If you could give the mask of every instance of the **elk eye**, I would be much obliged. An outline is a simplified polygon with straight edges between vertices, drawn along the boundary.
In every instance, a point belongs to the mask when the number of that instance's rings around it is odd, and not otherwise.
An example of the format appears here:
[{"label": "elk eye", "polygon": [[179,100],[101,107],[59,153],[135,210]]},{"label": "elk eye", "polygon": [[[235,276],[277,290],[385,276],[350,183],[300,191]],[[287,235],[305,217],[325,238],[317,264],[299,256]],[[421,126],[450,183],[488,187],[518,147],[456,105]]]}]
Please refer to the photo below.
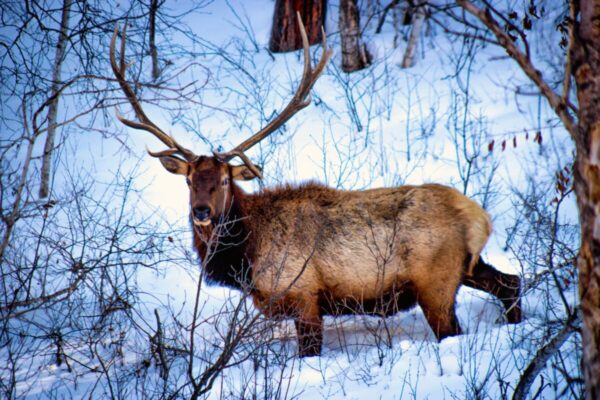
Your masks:
[{"label": "elk eye", "polygon": [[222,184],[224,186],[225,186],[229,184],[229,177],[228,179],[227,177],[223,179]]}]

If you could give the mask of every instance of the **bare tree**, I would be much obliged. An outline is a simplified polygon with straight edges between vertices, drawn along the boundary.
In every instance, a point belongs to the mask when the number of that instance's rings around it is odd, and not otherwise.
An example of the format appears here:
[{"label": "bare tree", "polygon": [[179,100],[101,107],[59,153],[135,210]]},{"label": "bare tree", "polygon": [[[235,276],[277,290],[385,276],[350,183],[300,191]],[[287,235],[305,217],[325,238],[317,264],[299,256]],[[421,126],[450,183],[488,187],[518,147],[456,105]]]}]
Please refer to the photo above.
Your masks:
[{"label": "bare tree", "polygon": [[149,41],[150,53],[152,61],[152,77],[155,81],[159,78],[160,72],[159,62],[158,55],[158,51],[156,45],[156,22],[158,9],[161,4],[158,0],[151,0],[150,4],[149,15]]},{"label": "bare tree", "polygon": [[361,37],[360,14],[356,0],[342,0],[340,3],[340,13],[339,25],[341,40],[342,64],[342,70],[346,72],[351,72],[363,69],[371,63],[371,56],[366,46]]},{"label": "bare tree", "polygon": [[[532,19],[540,18],[537,14],[542,7],[533,3],[520,19],[516,10],[501,10],[488,1],[482,1],[480,6],[466,0],[460,0],[458,5],[485,27],[486,33],[474,32],[470,37],[492,43],[504,48],[510,57],[515,60],[526,75],[546,99],[575,142],[576,158],[573,184],[577,198],[581,227],[581,247],[578,258],[581,305],[583,313],[583,366],[586,384],[586,398],[600,398],[600,357],[598,352],[600,340],[600,309],[597,301],[599,294],[600,280],[597,272],[600,267],[600,259],[594,227],[598,216],[598,201],[593,194],[593,188],[599,184],[598,174],[593,173],[598,163],[596,151],[595,133],[598,129],[600,117],[599,102],[600,46],[599,37],[592,27],[594,19],[599,17],[599,10],[593,1],[574,1],[569,3],[565,45],[568,50],[565,55],[562,90],[539,71],[532,56],[526,31],[531,29]],[[571,86],[572,76],[575,80],[577,95],[577,106],[571,101]],[[453,18],[462,22],[468,27],[474,27],[472,19],[453,14]]]},{"label": "bare tree", "polygon": [[[586,398],[591,399],[600,399],[600,305],[598,301],[600,297],[600,252],[598,232],[596,227],[600,216],[599,210],[600,200],[595,194],[595,189],[600,183],[600,175],[596,173],[600,163],[598,151],[600,144],[600,37],[598,33],[597,21],[600,17],[600,9],[594,1],[585,0],[570,4],[572,20],[570,50],[565,77],[567,85],[572,71],[577,87],[578,108],[576,129],[569,129],[577,148],[574,188],[577,195],[581,226],[582,244],[578,259],[581,304],[584,324],[582,330],[584,352],[583,363],[586,386]],[[568,107],[564,94],[558,107]],[[568,93],[568,87],[562,89]],[[558,108],[557,113],[562,113]]]},{"label": "bare tree", "polygon": [[[108,107],[112,120],[113,107],[125,100],[106,87],[114,79],[106,76],[108,42],[116,21],[127,20],[135,43],[147,43],[147,6],[135,2],[124,11],[113,3],[64,1],[62,8],[51,8],[45,3],[1,3],[0,12],[7,25],[2,34],[0,63],[2,115],[0,125],[5,135],[0,143],[0,234],[0,341],[2,364],[0,368],[0,397],[11,399],[42,390],[51,398],[64,390],[70,393],[69,382],[84,381],[83,390],[91,397],[128,398],[135,384],[131,377],[152,365],[124,362],[127,353],[138,354],[142,360],[151,360],[154,353],[162,376],[169,378],[170,365],[190,353],[163,346],[171,337],[165,328],[173,328],[175,311],[170,309],[166,316],[146,314],[137,302],[142,295],[135,276],[143,270],[155,270],[167,260],[173,265],[190,258],[177,252],[176,230],[162,231],[140,211],[139,189],[135,186],[136,168],[122,158],[112,164],[112,176],[99,179],[93,168],[98,151],[88,154],[83,135],[96,149],[114,146],[116,152],[128,151],[125,138],[104,122]],[[179,73],[190,68],[191,63],[178,70],[160,72],[165,82],[138,85],[135,89],[164,87],[163,95],[189,100],[197,95],[206,80],[183,88],[165,85]],[[164,57],[182,54],[181,49],[156,39],[171,33],[153,25],[151,58],[162,48]],[[41,384],[48,366],[54,366],[67,376],[51,380],[47,387]],[[238,327],[246,302],[241,298],[234,327]],[[162,13],[159,17],[169,25],[179,17]],[[222,369],[206,367],[212,382]],[[43,201],[34,197],[41,180],[40,193],[50,197]],[[148,336],[145,331],[155,316],[155,331]],[[37,155],[44,133],[47,137],[45,151]],[[197,352],[196,360],[208,360],[203,353]],[[162,394],[171,394],[169,387],[162,386]],[[158,2],[152,17],[159,19]],[[182,33],[187,27],[174,23]],[[139,54],[148,54],[141,44]],[[142,67],[131,69],[139,75]]]},{"label": "bare tree", "polygon": [[50,172],[52,156],[56,132],[57,110],[60,95],[59,91],[61,76],[61,69],[63,63],[69,25],[69,17],[71,6],[71,0],[65,0],[62,7],[62,14],[58,40],[57,41],[54,64],[52,68],[52,78],[51,99],[48,108],[48,125],[47,136],[44,151],[43,163],[41,173],[41,179],[39,195],[42,199],[48,196]]},{"label": "bare tree", "polygon": [[310,0],[301,2],[290,0],[278,0],[275,2],[269,49],[273,52],[287,52],[302,49],[302,41],[297,20],[296,13],[300,13],[301,18],[304,24],[310,44],[316,44],[321,42],[325,26],[327,4],[327,0]]},{"label": "bare tree", "polygon": [[426,4],[423,2],[417,2],[414,6],[412,21],[412,25],[409,37],[403,59],[401,63],[401,68],[408,68],[414,65],[414,59],[417,49],[419,39],[423,25],[425,21],[426,11]]}]

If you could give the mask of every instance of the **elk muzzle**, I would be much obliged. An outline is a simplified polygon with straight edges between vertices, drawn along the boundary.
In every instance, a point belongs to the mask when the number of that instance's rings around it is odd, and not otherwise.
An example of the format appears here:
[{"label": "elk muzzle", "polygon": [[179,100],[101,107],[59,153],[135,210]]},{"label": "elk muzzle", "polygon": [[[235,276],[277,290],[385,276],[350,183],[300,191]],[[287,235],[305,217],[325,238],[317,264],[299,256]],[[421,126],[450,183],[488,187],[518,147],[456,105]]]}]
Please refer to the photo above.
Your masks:
[{"label": "elk muzzle", "polygon": [[202,206],[197,206],[192,209],[192,217],[194,225],[202,226],[206,226],[210,225],[211,221],[210,216],[211,218],[211,207],[204,205]]}]

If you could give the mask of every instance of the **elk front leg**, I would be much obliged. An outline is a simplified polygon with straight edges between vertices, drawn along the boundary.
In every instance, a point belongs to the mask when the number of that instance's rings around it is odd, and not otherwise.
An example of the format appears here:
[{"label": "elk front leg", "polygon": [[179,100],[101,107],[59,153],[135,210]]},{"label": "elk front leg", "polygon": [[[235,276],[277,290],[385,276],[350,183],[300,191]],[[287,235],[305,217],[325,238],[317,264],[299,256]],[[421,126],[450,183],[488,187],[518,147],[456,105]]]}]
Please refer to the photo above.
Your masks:
[{"label": "elk front leg", "polygon": [[295,320],[295,324],[298,340],[298,352],[300,357],[304,357],[317,356],[321,354],[323,335],[323,326],[322,317],[320,314],[317,302],[315,300],[313,304],[305,304],[305,308],[300,312],[298,317]]}]

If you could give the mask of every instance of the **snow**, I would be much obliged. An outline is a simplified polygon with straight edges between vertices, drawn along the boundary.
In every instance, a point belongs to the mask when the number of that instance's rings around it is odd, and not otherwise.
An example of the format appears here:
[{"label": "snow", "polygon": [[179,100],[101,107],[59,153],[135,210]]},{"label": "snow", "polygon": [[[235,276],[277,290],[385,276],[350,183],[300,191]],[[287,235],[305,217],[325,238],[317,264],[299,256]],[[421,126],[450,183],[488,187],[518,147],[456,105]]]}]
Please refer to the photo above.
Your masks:
[{"label": "snow", "polygon": [[[503,322],[501,303],[485,293],[464,287],[458,292],[456,312],[464,334],[437,342],[419,307],[386,319],[361,316],[325,318],[323,356],[303,359],[296,358],[295,332],[291,321],[276,322],[272,332],[273,352],[266,357],[273,363],[261,370],[250,359],[223,371],[207,398],[252,397],[254,391],[269,397],[324,399],[424,399],[503,398],[511,395],[525,367],[552,332],[547,319],[565,317],[560,298],[553,289],[527,291],[523,300],[524,322],[512,326]],[[310,106],[290,122],[280,148],[266,159],[266,184],[314,179],[349,189],[405,183],[439,182],[461,187],[449,111],[461,98],[456,82],[446,78],[454,69],[438,54],[446,43],[439,31],[433,39],[426,39],[415,68],[404,71],[395,66],[402,57],[402,48],[392,48],[392,31],[367,38],[378,63],[372,70],[353,74],[353,94],[358,95],[356,115],[365,124],[360,132],[347,108],[347,98],[340,86],[345,78],[338,69],[339,53],[313,91],[319,104]],[[545,106],[539,116],[537,98],[520,98],[516,108],[513,97],[498,85],[525,79],[509,59],[489,61],[503,54],[500,50],[489,47],[481,51],[469,81],[470,120],[481,119],[483,131],[476,146],[465,151],[480,150],[482,163],[499,164],[495,183],[505,191],[487,207],[495,222],[494,236],[483,253],[486,260],[504,272],[528,276],[534,272],[523,267],[505,247],[516,212],[508,194],[510,188],[519,188],[531,173],[537,173],[530,161],[533,157],[551,176],[559,158],[549,146],[569,154],[571,147],[564,132],[557,128],[543,138],[548,141],[541,157],[538,144],[524,140],[525,129],[532,135],[551,114]],[[239,292],[200,283],[200,266],[192,253],[163,269],[139,269],[136,277],[140,290],[135,312],[145,329],[154,330],[154,309],[167,321],[169,310],[176,310],[178,320],[190,323],[199,286],[200,320],[207,319],[195,332],[203,347],[221,341],[227,313],[240,301],[252,306]],[[209,42],[225,47],[232,37],[247,41],[232,10],[250,24],[260,48],[250,69],[276,77],[275,87],[268,91],[265,110],[276,109],[287,101],[291,82],[298,79],[301,63],[296,54],[276,55],[273,63],[264,50],[269,37],[273,1],[248,1],[212,2],[194,25],[197,34]],[[188,194],[184,180],[166,173],[157,161],[145,156],[138,186],[145,188],[143,211],[163,222],[171,220],[178,230],[187,231]],[[21,360],[25,372],[31,362],[37,374],[19,387],[19,393],[30,399],[49,396],[87,397],[103,377],[95,371],[79,371],[77,378],[63,366],[47,360]],[[544,372],[547,385],[539,375],[532,389],[545,385],[540,398],[556,398],[567,383],[550,368]],[[219,113],[201,123],[206,136],[223,135],[223,126],[232,123],[229,116]],[[567,368],[577,368],[579,339],[577,334],[561,349]],[[124,365],[138,365],[143,357],[139,337],[132,334],[130,349],[120,361]],[[249,134],[246,123],[257,127],[257,119],[226,130],[232,135],[219,144],[226,146]],[[205,144],[191,141],[181,126],[173,126],[173,135],[200,153],[211,150]],[[578,303],[575,283],[564,290],[571,307]],[[239,87],[239,81],[231,74],[221,71],[222,84]],[[154,149],[157,143],[136,132],[132,140]],[[379,77],[385,69],[394,69],[393,82],[381,83]],[[562,219],[575,222],[574,206],[567,204]],[[169,126],[166,116],[158,112],[150,117],[162,126]],[[219,93],[213,92],[202,101],[220,105]],[[328,14],[328,27],[335,32],[336,10]],[[371,88],[377,88],[375,108],[369,109]],[[348,149],[357,149],[354,160],[344,164]],[[488,155],[487,145],[494,138],[497,152]],[[176,240],[185,245],[190,243],[189,231]],[[363,151],[359,146],[366,135],[372,143]],[[505,153],[498,150],[503,139],[510,143]],[[520,147],[512,148],[512,136],[518,136]],[[257,184],[245,184],[246,190],[257,190]],[[76,357],[83,357],[83,350],[72,349]],[[206,59],[201,62],[219,64],[219,59]],[[198,361],[196,369],[199,373],[206,364]],[[405,135],[409,134],[412,147],[409,151]],[[468,193],[482,202],[479,192]],[[251,155],[258,156],[262,151],[256,148]],[[395,90],[384,94],[386,85]],[[107,163],[105,173],[111,174]]]}]

